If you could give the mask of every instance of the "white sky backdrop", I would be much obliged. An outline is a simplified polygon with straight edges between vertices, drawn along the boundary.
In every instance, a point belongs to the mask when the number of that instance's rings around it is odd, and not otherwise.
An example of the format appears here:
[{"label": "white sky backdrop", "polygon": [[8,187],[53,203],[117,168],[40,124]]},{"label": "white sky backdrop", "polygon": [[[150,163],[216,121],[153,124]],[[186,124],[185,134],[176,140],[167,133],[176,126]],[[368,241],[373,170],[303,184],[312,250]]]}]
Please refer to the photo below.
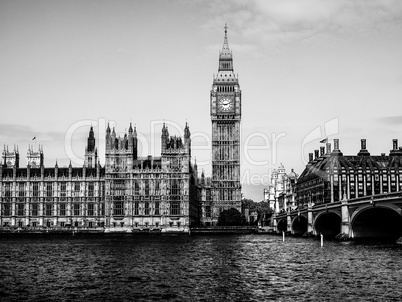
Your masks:
[{"label": "white sky backdrop", "polygon": [[[238,73],[242,92],[242,140],[249,145],[258,145],[243,153],[241,169],[244,195],[257,201],[262,199],[262,191],[267,182],[267,175],[281,163],[300,174],[304,167],[303,156],[320,147],[319,140],[327,136],[332,144],[333,138],[339,138],[343,154],[355,154],[360,150],[360,138],[366,138],[368,150],[373,154],[388,153],[392,146],[392,139],[397,137],[402,145],[402,1],[332,1],[312,0],[290,1],[77,1],[0,1],[0,144],[18,145],[21,156],[20,167],[26,164],[26,154],[29,144],[43,145],[46,166],[69,165],[69,148],[79,157],[83,157],[90,122],[94,125],[102,165],[104,161],[104,125],[109,121],[115,123],[117,132],[124,133],[130,122],[136,125],[143,142],[142,155],[160,155],[160,127],[163,120],[183,126],[188,121],[193,137],[193,156],[207,175],[211,173],[210,151],[200,134],[210,137],[209,97],[213,73],[217,72],[219,51],[222,47],[224,23],[228,24],[229,46],[233,52],[235,73]],[[170,126],[170,134],[179,134],[180,130]],[[279,138],[275,145],[272,139],[275,135]],[[267,143],[264,137],[269,138],[269,146],[262,149]]]}]

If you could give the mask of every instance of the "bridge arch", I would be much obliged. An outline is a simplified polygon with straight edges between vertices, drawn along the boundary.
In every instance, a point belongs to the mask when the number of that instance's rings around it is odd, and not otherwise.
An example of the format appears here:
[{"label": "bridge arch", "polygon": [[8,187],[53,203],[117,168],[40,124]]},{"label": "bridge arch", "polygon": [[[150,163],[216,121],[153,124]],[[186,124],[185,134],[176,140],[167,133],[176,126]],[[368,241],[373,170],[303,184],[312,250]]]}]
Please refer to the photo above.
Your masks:
[{"label": "bridge arch", "polygon": [[323,212],[316,217],[314,221],[314,228],[317,235],[320,234],[324,234],[322,235],[330,237],[334,237],[339,234],[340,234],[341,230],[341,217],[338,213],[329,211],[330,212]]},{"label": "bridge arch", "polygon": [[277,226],[277,230],[280,232],[286,232],[287,230],[287,222],[286,218],[283,218],[279,220]]},{"label": "bridge arch", "polygon": [[301,215],[297,215],[292,221],[291,226],[292,234],[298,236],[300,236],[307,232],[308,224],[308,220],[305,216]]},{"label": "bridge arch", "polygon": [[393,208],[385,206],[367,206],[354,213],[351,219],[351,225],[354,238],[372,238],[393,239],[391,240],[397,239],[402,236],[402,215]]}]

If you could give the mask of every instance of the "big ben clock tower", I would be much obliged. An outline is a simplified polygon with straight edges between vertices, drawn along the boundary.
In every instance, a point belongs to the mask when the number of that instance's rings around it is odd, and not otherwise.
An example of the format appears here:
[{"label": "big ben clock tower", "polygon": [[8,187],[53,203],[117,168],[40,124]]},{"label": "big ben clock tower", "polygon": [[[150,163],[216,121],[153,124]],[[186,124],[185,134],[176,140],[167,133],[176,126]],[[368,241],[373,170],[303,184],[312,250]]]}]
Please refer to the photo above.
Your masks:
[{"label": "big ben clock tower", "polygon": [[214,76],[212,88],[210,95],[210,104],[212,127],[212,214],[212,223],[216,223],[220,212],[227,209],[234,208],[241,211],[241,195],[240,172],[240,132],[241,110],[241,92],[238,80],[234,73],[232,53],[229,48],[227,36],[227,26],[225,25],[223,48],[219,55],[219,66],[217,75]]}]

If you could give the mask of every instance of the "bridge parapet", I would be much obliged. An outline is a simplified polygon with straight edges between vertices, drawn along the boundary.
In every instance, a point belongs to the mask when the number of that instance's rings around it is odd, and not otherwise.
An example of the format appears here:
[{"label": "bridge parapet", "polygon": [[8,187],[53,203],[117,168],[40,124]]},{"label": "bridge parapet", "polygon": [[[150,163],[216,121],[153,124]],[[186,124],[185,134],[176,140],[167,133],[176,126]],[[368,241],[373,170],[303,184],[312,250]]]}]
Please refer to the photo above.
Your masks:
[{"label": "bridge parapet", "polygon": [[399,192],[384,193],[375,195],[365,196],[360,197],[352,199],[347,200],[348,203],[352,203],[367,202],[367,201],[372,203],[372,201],[380,201],[393,199],[402,198],[402,191],[397,191]]}]

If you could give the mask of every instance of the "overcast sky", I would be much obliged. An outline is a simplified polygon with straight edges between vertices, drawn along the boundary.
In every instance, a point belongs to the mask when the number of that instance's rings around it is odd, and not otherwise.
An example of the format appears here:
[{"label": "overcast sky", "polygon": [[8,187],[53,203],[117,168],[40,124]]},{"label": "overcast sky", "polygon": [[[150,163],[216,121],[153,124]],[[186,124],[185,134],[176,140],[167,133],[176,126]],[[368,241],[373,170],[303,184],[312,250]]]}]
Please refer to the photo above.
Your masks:
[{"label": "overcast sky", "polygon": [[319,141],[327,136],[331,144],[334,138],[340,138],[340,149],[347,155],[358,154],[361,138],[367,139],[367,147],[371,154],[389,153],[394,138],[402,139],[402,1],[330,1],[316,0],[286,1],[98,1],[0,1],[0,143],[8,145],[10,150],[17,144],[21,155],[20,166],[25,166],[28,144],[43,145],[46,166],[66,166],[71,159],[76,167],[82,159],[90,124],[94,126],[102,165],[104,161],[104,129],[108,120],[122,136],[132,121],[140,136],[143,155],[160,155],[160,128],[163,121],[169,124],[170,134],[180,134],[187,120],[193,136],[193,162],[196,156],[199,169],[211,174],[209,137],[211,132],[209,98],[213,75],[218,70],[218,55],[223,43],[223,28],[227,22],[229,45],[233,53],[235,73],[239,75],[242,92],[242,137],[243,143],[242,166],[243,192],[247,198],[261,201],[269,172],[282,162],[289,172],[292,167],[299,175],[303,170],[308,153],[320,147]]}]

